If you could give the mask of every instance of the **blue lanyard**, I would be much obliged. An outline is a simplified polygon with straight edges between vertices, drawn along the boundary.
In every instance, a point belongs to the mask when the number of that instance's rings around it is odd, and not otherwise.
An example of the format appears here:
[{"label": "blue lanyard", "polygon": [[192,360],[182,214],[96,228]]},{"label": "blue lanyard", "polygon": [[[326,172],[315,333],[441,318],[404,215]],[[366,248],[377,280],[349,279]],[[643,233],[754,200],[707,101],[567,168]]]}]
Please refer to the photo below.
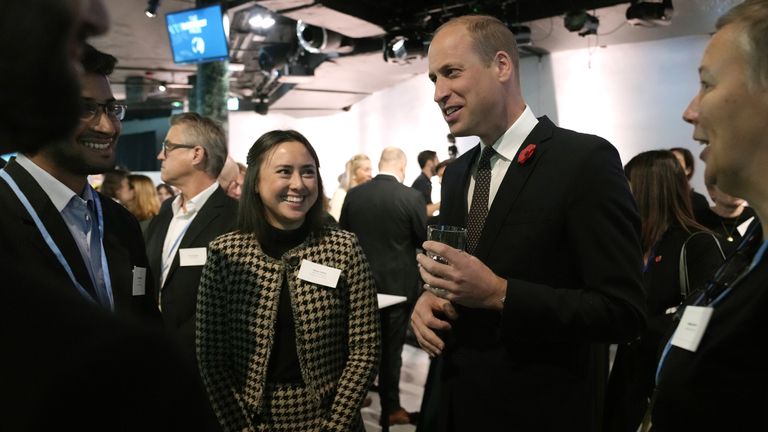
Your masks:
[{"label": "blue lanyard", "polygon": [[[13,179],[5,170],[0,170],[0,175],[10,187],[30,215],[47,245],[56,257],[81,295],[90,301],[98,303],[94,297],[84,289],[82,285],[76,279],[71,268],[63,254],[51,237],[32,205]],[[99,230],[98,236],[101,247],[101,262],[105,286],[109,303],[110,310],[114,312],[114,302],[111,285],[111,281],[105,253],[103,245],[103,216],[101,204],[97,194],[91,189],[91,193],[94,199],[97,215]]]},{"label": "blue lanyard", "polygon": [[168,254],[165,258],[164,262],[161,269],[161,277],[167,268],[169,268],[172,263],[172,258],[175,254],[182,238],[183,238],[190,226],[195,219],[189,221],[181,232],[171,245]]},{"label": "blue lanyard", "polygon": [[[744,279],[760,262],[768,246],[768,241],[765,241],[760,247],[754,257],[747,270],[737,277],[733,283],[709,304],[713,308],[723,301],[728,294],[732,291],[734,286]],[[655,378],[656,385],[658,386],[661,372],[671,349],[671,341],[672,337],[670,337],[665,346],[658,365]],[[706,299],[706,291],[704,291],[696,298],[692,305],[699,305]]]}]

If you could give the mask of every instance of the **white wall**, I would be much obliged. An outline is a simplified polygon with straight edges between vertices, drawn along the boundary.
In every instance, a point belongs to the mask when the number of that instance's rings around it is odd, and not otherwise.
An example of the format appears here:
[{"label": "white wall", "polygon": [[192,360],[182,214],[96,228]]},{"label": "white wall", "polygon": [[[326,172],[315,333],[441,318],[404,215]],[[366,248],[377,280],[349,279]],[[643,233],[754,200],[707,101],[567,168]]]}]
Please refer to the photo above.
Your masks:
[{"label": "white wall", "polygon": [[[692,127],[681,121],[682,112],[698,87],[697,68],[708,37],[695,36],[658,41],[561,52],[540,59],[528,58],[520,60],[521,78],[525,99],[537,115],[546,115],[564,127],[601,136],[609,140],[618,148],[624,163],[641,150],[686,146],[698,155],[697,144],[691,140]],[[318,151],[326,193],[331,195],[336,186],[336,177],[342,172],[345,161],[355,153],[367,153],[376,166],[381,149],[390,145],[398,146],[406,152],[408,163],[405,183],[410,184],[420,172],[415,158],[421,150],[436,150],[440,159],[447,157],[446,135],[449,131],[432,99],[433,86],[424,73],[394,87],[377,93],[354,105],[350,111],[329,116],[298,119],[278,114],[260,115],[244,112],[230,113],[230,150],[235,160],[244,161],[248,150],[260,134],[276,128],[294,128],[305,134]],[[693,186],[703,193],[703,164],[698,160]],[[457,146],[462,153],[477,142],[476,138],[458,138]]]}]

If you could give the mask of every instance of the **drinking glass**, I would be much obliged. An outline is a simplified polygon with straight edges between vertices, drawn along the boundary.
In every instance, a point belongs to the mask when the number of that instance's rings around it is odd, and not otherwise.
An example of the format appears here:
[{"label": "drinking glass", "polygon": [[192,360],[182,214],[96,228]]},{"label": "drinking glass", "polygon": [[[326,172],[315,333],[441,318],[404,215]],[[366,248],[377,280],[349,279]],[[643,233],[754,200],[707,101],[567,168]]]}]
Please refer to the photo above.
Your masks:
[{"label": "drinking glass", "polygon": [[[447,225],[429,225],[427,228],[427,239],[433,241],[440,242],[460,250],[465,250],[467,241],[467,233],[466,228]],[[427,255],[434,260],[447,265],[449,263],[442,257],[431,252],[427,251]]]}]

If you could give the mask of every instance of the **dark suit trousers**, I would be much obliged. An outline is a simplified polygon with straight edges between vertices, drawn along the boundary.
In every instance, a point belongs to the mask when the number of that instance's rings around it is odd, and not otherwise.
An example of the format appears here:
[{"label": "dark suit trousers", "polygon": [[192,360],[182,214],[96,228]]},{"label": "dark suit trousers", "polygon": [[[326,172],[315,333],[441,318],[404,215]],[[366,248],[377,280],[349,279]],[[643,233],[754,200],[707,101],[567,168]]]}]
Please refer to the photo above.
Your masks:
[{"label": "dark suit trousers", "polygon": [[382,361],[379,373],[379,393],[383,410],[387,410],[389,414],[400,407],[399,388],[400,372],[402,364],[402,351],[405,341],[406,333],[413,304],[409,302],[404,302],[381,310],[382,350],[381,349]]}]

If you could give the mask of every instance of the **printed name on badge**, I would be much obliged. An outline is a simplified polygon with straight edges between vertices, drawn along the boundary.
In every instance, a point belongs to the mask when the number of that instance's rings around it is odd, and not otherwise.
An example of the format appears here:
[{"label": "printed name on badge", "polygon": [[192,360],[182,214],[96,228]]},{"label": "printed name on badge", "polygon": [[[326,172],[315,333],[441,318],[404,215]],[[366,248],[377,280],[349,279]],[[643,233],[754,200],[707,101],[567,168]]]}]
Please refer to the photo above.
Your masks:
[{"label": "printed name on badge", "polygon": [[342,270],[318,264],[307,260],[302,260],[301,266],[299,271],[298,278],[308,282],[317,284],[332,288],[336,288]]},{"label": "printed name on badge", "polygon": [[205,264],[207,257],[207,251],[205,247],[199,247],[197,248],[189,248],[179,249],[180,263],[180,267],[191,266],[201,266]]}]

